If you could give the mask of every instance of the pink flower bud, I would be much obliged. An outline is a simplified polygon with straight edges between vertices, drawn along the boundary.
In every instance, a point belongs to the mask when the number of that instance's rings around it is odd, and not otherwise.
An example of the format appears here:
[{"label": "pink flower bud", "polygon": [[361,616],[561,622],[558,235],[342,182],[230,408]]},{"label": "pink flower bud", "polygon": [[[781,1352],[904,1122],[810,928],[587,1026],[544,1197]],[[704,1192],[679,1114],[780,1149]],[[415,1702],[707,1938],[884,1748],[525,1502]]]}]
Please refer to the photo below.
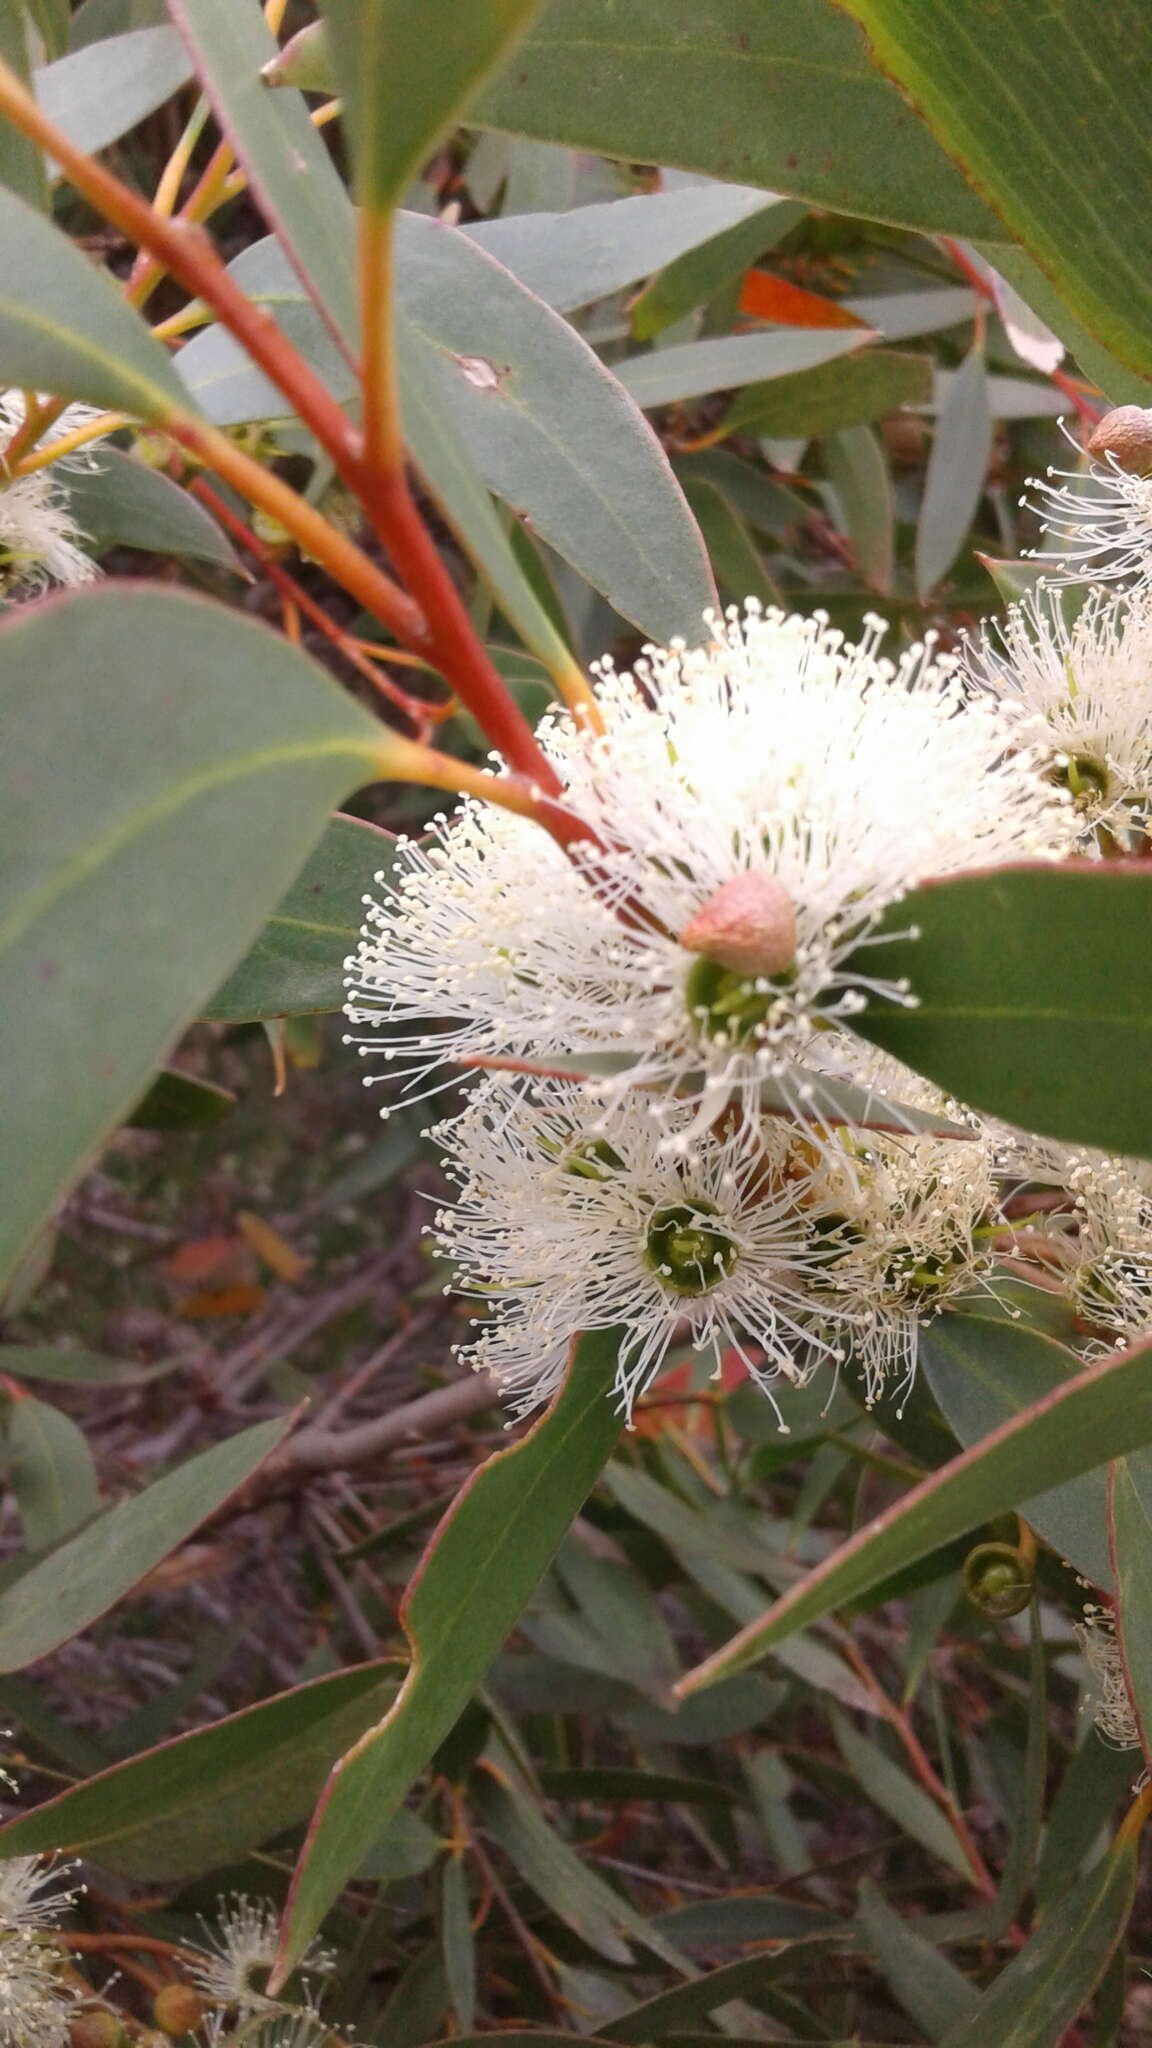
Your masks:
[{"label": "pink flower bud", "polygon": [[1135,405],[1125,405],[1110,411],[1097,423],[1087,441],[1087,451],[1098,459],[1110,458],[1121,470],[1140,477],[1152,475],[1152,411]]},{"label": "pink flower bud", "polygon": [[679,935],[680,944],[689,951],[705,955],[720,966],[750,977],[769,977],[781,973],[793,963],[798,942],[794,905],[780,881],[766,872],[743,871],[722,884],[688,922]]}]

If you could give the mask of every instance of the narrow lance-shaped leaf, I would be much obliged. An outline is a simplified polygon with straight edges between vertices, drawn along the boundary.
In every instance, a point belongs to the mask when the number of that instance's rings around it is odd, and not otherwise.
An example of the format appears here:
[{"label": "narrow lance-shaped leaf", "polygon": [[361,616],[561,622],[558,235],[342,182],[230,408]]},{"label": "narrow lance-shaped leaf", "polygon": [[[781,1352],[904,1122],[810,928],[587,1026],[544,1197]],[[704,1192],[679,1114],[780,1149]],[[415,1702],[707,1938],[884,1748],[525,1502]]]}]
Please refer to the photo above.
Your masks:
[{"label": "narrow lance-shaped leaf", "polygon": [[71,1180],[134,1105],[173,1041],[250,943],[316,839],[334,800],[386,769],[387,734],[306,657],[264,628],[198,598],[136,586],[106,586],[15,615],[1,629],[0,691],[9,738],[0,767],[0,993],[5,1022],[0,1062],[0,1126],[6,1170],[0,1197],[0,1269],[9,1271]]},{"label": "narrow lance-shaped leaf", "polygon": [[[860,1598],[888,1578],[990,1518],[1115,1457],[1152,1442],[1152,1347],[1142,1347],[1094,1365],[1078,1374],[913,1488],[905,1497],[862,1528],[782,1596],[766,1613],[683,1678],[676,1690],[685,1695],[758,1661],[776,1644],[834,1610]],[[1005,1325],[1004,1342],[1041,1346],[1063,1355],[1050,1341],[1014,1325]],[[939,1348],[947,1341],[947,1331],[966,1321],[958,1316],[944,1320],[935,1340]],[[956,1364],[962,1370],[966,1358],[961,1347]]]},{"label": "narrow lance-shaped leaf", "polygon": [[1141,864],[1069,861],[1056,865],[1025,864],[963,875],[914,890],[885,917],[887,930],[906,935],[869,946],[859,955],[862,973],[896,980],[907,977],[917,1006],[897,1010],[873,999],[852,1027],[934,1080],[958,1098],[1030,1131],[1127,1154],[1152,1155],[1152,877]]},{"label": "narrow lance-shaped leaf", "polygon": [[401,1695],[387,1718],[345,1757],[330,1779],[298,1863],[286,1913],[280,1969],[284,1974],[303,1951],[338,1892],[455,1722],[507,1636],[609,1456],[621,1427],[612,1398],[618,1343],[617,1332],[600,1332],[578,1340],[564,1389],[546,1413],[521,1441],[498,1453],[474,1474],[444,1519],[406,1596],[403,1618],[413,1657]]},{"label": "narrow lance-shaped leaf", "polygon": [[34,1855],[53,1850],[84,1854],[106,1869],[152,1884],[190,1878],[239,1858],[251,1848],[304,1818],[333,1761],[381,1712],[396,1684],[386,1665],[375,1663],[330,1675],[267,1700],[107,1769],[23,1814],[0,1830],[0,1857]]},{"label": "narrow lance-shaped leaf", "polygon": [[111,1508],[0,1593],[0,1673],[16,1672],[50,1654],[109,1610],[220,1507],[249,1478],[291,1428],[292,1417],[254,1426],[193,1458],[136,1495]]},{"label": "narrow lance-shaped leaf", "polygon": [[[976,1447],[1001,1425],[1066,1383],[1077,1368],[1075,1359],[1058,1345],[1020,1342],[1010,1323],[977,1314],[960,1318],[949,1316],[925,1327],[920,1334],[919,1365],[944,1417],[964,1447]],[[1092,1584],[1106,1589],[1110,1583],[1106,1503],[1106,1472],[1102,1466],[1046,1494],[1018,1502],[1022,1513],[1038,1534]]]},{"label": "narrow lance-shaped leaf", "polygon": [[352,136],[359,201],[371,211],[383,211],[396,204],[439,138],[538,11],[540,0],[467,0],[425,0],[415,9],[408,0],[321,0],[335,80]]},{"label": "narrow lance-shaped leaf", "polygon": [[1029,1940],[967,2014],[941,2038],[941,2048],[1050,2048],[1063,2037],[1100,1980],[1127,1925],[1133,1905],[1138,1867],[1139,1808],[1135,1808],[1108,1851],[1062,1900],[1047,1913]]},{"label": "narrow lance-shaped leaf", "polygon": [[299,92],[269,93],[260,75],[277,46],[253,0],[170,0],[171,12],[222,127],[249,176],[261,208],[334,338],[354,336],[357,314],[354,220],[348,197],[335,166]]},{"label": "narrow lance-shaped leaf", "polygon": [[947,572],[965,540],[979,507],[991,452],[993,428],[983,345],[974,345],[953,378],[938,413],[917,530],[915,563],[918,594],[923,600]]},{"label": "narrow lance-shaped leaf", "polygon": [[1144,88],[1150,24],[1141,0],[1111,0],[1107,7],[1085,6],[1085,0],[1051,0],[1040,21],[1031,10],[982,0],[842,0],[867,32],[878,67],[899,82],[946,148],[1092,333],[1122,360],[1144,375],[1152,374],[1152,226],[1143,196],[1152,177],[1152,149]]},{"label": "narrow lance-shaped leaf", "polygon": [[191,65],[174,31],[166,25],[128,30],[126,34],[106,36],[39,69],[35,75],[36,99],[45,113],[77,147],[88,153],[98,152],[130,131],[161,106],[190,79]]}]

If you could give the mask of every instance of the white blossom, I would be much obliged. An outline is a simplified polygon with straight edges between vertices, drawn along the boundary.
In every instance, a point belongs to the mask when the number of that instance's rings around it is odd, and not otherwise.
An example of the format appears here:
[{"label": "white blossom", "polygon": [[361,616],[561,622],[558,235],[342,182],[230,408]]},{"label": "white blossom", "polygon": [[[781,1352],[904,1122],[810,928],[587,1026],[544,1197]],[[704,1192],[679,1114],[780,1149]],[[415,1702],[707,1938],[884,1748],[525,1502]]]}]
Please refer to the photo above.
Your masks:
[{"label": "white blossom", "polygon": [[[26,597],[52,583],[73,587],[98,578],[98,566],[79,544],[84,537],[72,517],[67,494],[56,472],[90,467],[92,450],[87,445],[27,474],[0,479],[0,581],[7,590]],[[43,452],[98,416],[95,407],[73,404],[33,444]],[[25,422],[25,394],[11,389],[0,393],[0,425],[6,445]],[[4,454],[0,448],[0,469],[4,468]]]},{"label": "white blossom", "polygon": [[[226,2008],[235,2008],[242,2014],[280,2011],[280,2002],[267,1997],[265,1985],[279,1952],[279,1917],[271,1903],[239,1894],[219,1903],[216,1926],[211,1930],[205,1928],[208,1939],[189,1968],[192,1978],[205,1997]],[[301,1960],[300,1970],[323,1973],[332,1967],[333,1955],[314,1943]]]},{"label": "white blossom", "polygon": [[1152,800],[1152,593],[1136,597],[1097,590],[1070,624],[1062,607],[1060,590],[1041,585],[1031,597],[1010,607],[1002,624],[986,631],[969,653],[969,673],[977,686],[990,686],[1022,705],[1028,716],[1021,731],[1035,746],[1048,751],[1054,773],[1069,787],[1088,834],[1102,821],[1116,828],[1143,824]]},{"label": "white blossom", "polygon": [[1038,1215],[1031,1227],[1041,1230],[1065,1295],[1089,1333],[1081,1349],[1093,1357],[1152,1338],[1152,1161],[1111,1155],[1092,1147],[1076,1146],[1001,1126],[996,1133],[996,1150],[1000,1177],[1065,1191],[1066,1198],[1054,1211]]},{"label": "white blossom", "polygon": [[1096,1605],[1084,1608],[1082,1621],[1075,1626],[1075,1632],[1090,1673],[1089,1706],[1098,1733],[1109,1746],[1120,1749],[1141,1748],[1140,1733],[1128,1686],[1113,1615],[1106,1609]]},{"label": "white blossom", "polygon": [[56,1975],[62,1961],[58,1953],[22,1931],[0,1929],[0,2048],[68,2048],[70,2021],[75,2015],[75,1995]]},{"label": "white blossom", "polygon": [[[756,1150],[714,1131],[698,1132],[687,1150],[670,1150],[635,1094],[604,1113],[572,1082],[539,1082],[530,1093],[519,1083],[494,1076],[473,1095],[463,1115],[437,1131],[459,1199],[436,1217],[439,1245],[457,1264],[459,1290],[487,1306],[491,1317],[465,1354],[475,1368],[492,1370],[520,1413],[546,1402],[562,1381],[573,1336],[584,1330],[623,1328],[615,1391],[626,1415],[653,1381],[673,1340],[683,1333],[719,1367],[724,1353],[734,1349],[769,1396],[774,1379],[802,1380],[820,1359],[842,1355],[839,1305],[814,1304],[806,1289],[822,1265],[825,1251],[805,1205],[804,1186],[812,1152],[793,1125],[771,1117],[758,1126]],[[683,1106],[672,1113],[673,1128],[691,1118]]]},{"label": "white blossom", "polygon": [[813,1149],[811,1176],[805,1199],[822,1226],[824,1251],[819,1287],[849,1320],[853,1366],[861,1373],[870,1405],[891,1388],[899,1400],[911,1387],[916,1371],[919,1330],[959,1297],[992,1288],[995,1241],[1002,1226],[995,1145],[977,1117],[890,1057],[872,1052],[861,1060],[859,1080],[915,1109],[967,1127],[968,1136],[939,1137],[931,1132],[838,1128],[828,1144]]},{"label": "white blossom", "polygon": [[[649,650],[632,676],[601,667],[596,691],[606,731],[593,739],[562,713],[547,717],[539,735],[565,786],[565,800],[599,842],[567,857],[532,823],[474,802],[437,826],[430,843],[400,847],[398,880],[384,879],[350,970],[349,1018],[385,1035],[384,1056],[435,1087],[445,1060],[631,1059],[635,1064],[608,1092],[640,1084],[697,1101],[702,1129],[735,1093],[754,1121],[765,1084],[803,1113],[812,1082],[793,1068],[831,1024],[850,1024],[874,993],[911,1002],[904,986],[869,974],[866,956],[878,919],[920,879],[1015,858],[1057,855],[1074,843],[1077,818],[1020,734],[1020,708],[966,691],[949,664],[916,647],[895,663],[880,658],[877,620],[854,647],[823,618],[764,612],[755,603],[712,622],[713,642],[700,650]],[[766,877],[795,914],[793,962],[774,974],[741,973],[679,943],[738,876]]]},{"label": "white blossom", "polygon": [[1045,476],[1028,480],[1035,499],[1025,498],[1022,504],[1039,515],[1053,546],[1030,551],[1047,565],[1048,575],[1063,582],[1146,582],[1152,574],[1152,478],[1124,469],[1113,453],[1090,463],[1086,472],[1049,468]]},{"label": "white blossom", "polygon": [[63,1914],[79,1895],[82,1886],[61,1887],[58,1881],[62,1871],[75,1866],[59,1865],[53,1858],[42,1856],[10,1857],[0,1862],[0,1930],[10,1929],[20,1931],[40,1930],[57,1926]]}]

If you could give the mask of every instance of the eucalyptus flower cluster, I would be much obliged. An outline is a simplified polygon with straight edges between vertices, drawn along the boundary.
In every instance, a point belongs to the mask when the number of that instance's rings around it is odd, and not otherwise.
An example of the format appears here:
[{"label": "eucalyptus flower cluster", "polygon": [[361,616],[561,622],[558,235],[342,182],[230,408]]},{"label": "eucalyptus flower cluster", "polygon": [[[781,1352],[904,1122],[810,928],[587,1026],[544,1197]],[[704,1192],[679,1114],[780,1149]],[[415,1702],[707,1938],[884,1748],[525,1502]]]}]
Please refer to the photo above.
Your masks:
[{"label": "eucalyptus flower cluster", "polygon": [[[920,1328],[953,1301],[995,1288],[1005,1266],[1065,1295],[1087,1356],[1152,1331],[1152,1169],[997,1128],[872,1048],[859,1030],[877,1004],[916,1005],[915,985],[886,972],[884,940],[917,937],[898,907],[919,882],[1020,860],[1114,857],[1146,851],[1152,788],[1152,417],[1126,407],[1099,430],[1090,477],[1039,486],[1055,544],[1046,580],[952,656],[928,639],[890,659],[875,618],[850,642],[820,613],[801,617],[749,603],[707,620],[704,645],[646,649],[631,673],[602,662],[594,673],[595,718],[550,712],[537,735],[583,837],[562,849],[525,818],[471,799],[419,841],[401,841],[349,965],[347,1011],[362,1053],[378,1048],[409,1098],[433,1098],[471,1076],[463,1108],[434,1128],[454,1195],[432,1226],[481,1322],[464,1355],[496,1374],[518,1412],[530,1412],[558,1388],[577,1331],[619,1329],[618,1401],[628,1415],[674,1346],[688,1341],[720,1367],[734,1356],[768,1395],[828,1365],[858,1374],[868,1401],[912,1384]],[[1088,563],[1102,580],[1078,607],[1065,585]]]},{"label": "eucalyptus flower cluster", "polygon": [[[378,1048],[411,1097],[435,1098],[469,1076],[463,1104],[433,1130],[454,1192],[431,1226],[480,1322],[464,1356],[496,1374],[518,1413],[531,1412],[557,1389],[578,1331],[619,1330],[618,1402],[629,1415],[675,1345],[692,1344],[719,1369],[734,1356],[769,1396],[822,1368],[853,1370],[870,1401],[912,1383],[920,1328],[953,1302],[995,1285],[999,1254],[1016,1248],[1017,1225],[1004,1208],[1028,1177],[1005,1135],[869,1045],[857,1028],[875,1003],[915,1005],[915,988],[885,972],[883,939],[911,935],[898,906],[920,881],[977,867],[1096,851],[1091,829],[1136,830],[1150,726],[1137,699],[1148,621],[1098,605],[1073,629],[1039,597],[955,658],[928,642],[889,660],[875,619],[851,643],[820,614],[799,617],[749,604],[709,620],[706,645],[647,650],[631,673],[602,664],[595,675],[597,725],[554,710],[537,735],[585,837],[563,850],[527,819],[471,799],[421,841],[401,842],[349,966],[348,1012],[362,1053]],[[1112,1273],[1095,1248],[1096,1214],[1072,1201],[1066,1267]],[[1099,1318],[1100,1291],[1083,1282],[1084,1315]]]}]

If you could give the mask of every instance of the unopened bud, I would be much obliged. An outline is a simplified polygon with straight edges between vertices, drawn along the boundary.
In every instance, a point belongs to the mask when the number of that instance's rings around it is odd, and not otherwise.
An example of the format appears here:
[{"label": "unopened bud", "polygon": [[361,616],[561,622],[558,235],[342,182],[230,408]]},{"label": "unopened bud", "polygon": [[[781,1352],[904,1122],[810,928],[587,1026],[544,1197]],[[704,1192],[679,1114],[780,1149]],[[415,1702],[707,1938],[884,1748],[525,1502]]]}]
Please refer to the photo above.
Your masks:
[{"label": "unopened bud", "polygon": [[184,1984],[169,1984],[158,1992],[153,2003],[153,2019],[165,2035],[176,2038],[190,2032],[201,2024],[206,2014],[207,2008],[202,1997],[192,1986]]},{"label": "unopened bud", "polygon": [[1152,410],[1133,405],[1126,405],[1110,411],[1097,423],[1087,441],[1087,452],[1099,460],[1110,459],[1121,470],[1137,476],[1152,476]]},{"label": "unopened bud", "polygon": [[765,872],[747,870],[733,877],[718,888],[678,935],[681,945],[740,975],[767,978],[781,973],[793,964],[797,941],[796,915],[791,899],[779,880]]},{"label": "unopened bud", "polygon": [[1015,1547],[1000,1543],[978,1545],[967,1557],[963,1571],[964,1590],[970,1603],[992,1619],[1007,1618],[1023,1611],[1031,1600],[1034,1581],[1034,1563]]},{"label": "unopened bud", "polygon": [[69,2023],[68,2036],[69,2048],[119,2048],[125,2039],[121,2025],[116,2015],[106,2010],[91,2010],[77,2015]]}]

